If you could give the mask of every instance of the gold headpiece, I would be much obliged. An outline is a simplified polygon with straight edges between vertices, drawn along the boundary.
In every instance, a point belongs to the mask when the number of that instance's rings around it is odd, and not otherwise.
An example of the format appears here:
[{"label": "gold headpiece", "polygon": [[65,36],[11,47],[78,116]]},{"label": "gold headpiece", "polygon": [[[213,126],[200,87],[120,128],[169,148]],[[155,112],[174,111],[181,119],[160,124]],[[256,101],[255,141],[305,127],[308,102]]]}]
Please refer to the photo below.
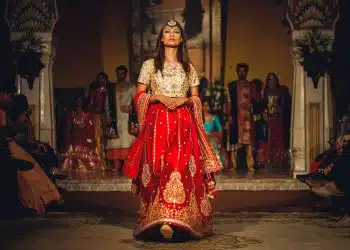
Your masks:
[{"label": "gold headpiece", "polygon": [[177,22],[173,20],[171,20],[167,22],[167,25],[171,27],[173,27],[177,25]]}]

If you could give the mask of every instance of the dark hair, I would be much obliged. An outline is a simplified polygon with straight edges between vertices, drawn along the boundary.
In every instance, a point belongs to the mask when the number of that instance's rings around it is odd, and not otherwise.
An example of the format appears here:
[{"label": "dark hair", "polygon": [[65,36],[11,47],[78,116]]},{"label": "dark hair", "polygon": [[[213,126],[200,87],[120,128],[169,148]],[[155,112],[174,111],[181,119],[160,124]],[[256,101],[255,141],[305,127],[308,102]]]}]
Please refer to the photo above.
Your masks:
[{"label": "dark hair", "polygon": [[211,110],[211,106],[212,102],[211,97],[207,96],[206,96],[202,98],[202,106],[204,103],[208,103],[210,112]]},{"label": "dark hair", "polygon": [[29,110],[29,106],[28,101],[26,96],[22,94],[21,94],[14,97],[10,111],[9,117],[12,122],[15,122],[20,115],[24,112],[28,111]]},{"label": "dark hair", "polygon": [[236,66],[236,72],[238,72],[239,68],[244,68],[248,73],[249,69],[249,65],[246,63],[238,63]]},{"label": "dark hair", "polygon": [[107,82],[108,80],[109,82],[109,77],[108,76],[105,72],[101,72],[97,74],[96,79],[98,81],[100,76],[103,76]]},{"label": "dark hair", "polygon": [[[182,40],[179,45],[177,53],[177,59],[181,64],[183,68],[187,75],[190,71],[190,60],[189,58],[187,45],[185,37],[183,28],[181,26],[177,21],[175,26],[176,26],[180,29]],[[160,31],[157,39],[156,50],[156,54],[154,58],[154,65],[156,73],[159,69],[162,73],[164,67],[165,55],[165,47],[162,41],[163,32],[169,21],[167,21],[163,26]]]},{"label": "dark hair", "polygon": [[279,78],[276,73],[272,72],[269,72],[266,77],[265,82],[265,88],[269,88],[268,83],[268,79],[271,75],[272,76],[274,77],[276,81],[276,85],[278,86],[280,85],[279,80]]},{"label": "dark hair", "polygon": [[128,69],[125,65],[121,65],[115,68],[115,70],[116,72],[121,70],[125,71],[126,75],[128,73]]},{"label": "dark hair", "polygon": [[[203,97],[201,100],[202,104],[202,107],[204,103],[208,103],[209,108],[209,112],[210,114],[212,110],[211,101],[211,100],[209,96],[205,96],[207,97]],[[205,122],[205,116],[203,111],[202,113],[202,118],[204,124]]]},{"label": "dark hair", "polygon": [[80,99],[81,99],[82,105],[82,109],[83,111],[87,111],[88,109],[88,98],[86,98],[82,95],[80,94],[76,94],[78,95],[75,95],[73,100],[74,102],[74,106],[73,110],[76,110],[77,105],[77,101]]}]

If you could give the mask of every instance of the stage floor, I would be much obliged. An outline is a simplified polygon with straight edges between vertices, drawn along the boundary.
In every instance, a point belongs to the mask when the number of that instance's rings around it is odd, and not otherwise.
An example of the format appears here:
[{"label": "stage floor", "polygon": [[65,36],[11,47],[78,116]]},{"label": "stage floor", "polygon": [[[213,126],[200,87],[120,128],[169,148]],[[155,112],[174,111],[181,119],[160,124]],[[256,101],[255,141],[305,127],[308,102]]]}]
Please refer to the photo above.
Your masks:
[{"label": "stage floor", "polygon": [[[308,190],[308,187],[304,184],[299,182],[292,177],[288,170],[272,169],[267,170],[263,169],[264,170],[259,170],[253,175],[248,173],[244,170],[239,170],[235,173],[231,171],[216,174],[217,188],[218,191],[299,191]],[[57,184],[68,191],[96,192],[117,191],[126,192],[130,191],[131,180],[119,175],[118,173],[110,171],[105,172],[87,173],[82,174],[70,173],[67,179],[63,180],[58,180]]]},{"label": "stage floor", "polygon": [[350,234],[349,229],[345,228],[330,229],[330,224],[335,223],[324,214],[314,213],[285,213],[281,214],[261,213],[246,213],[215,215],[214,220],[215,236],[198,241],[191,241],[183,243],[170,243],[138,241],[133,238],[132,233],[137,219],[135,215],[122,214],[70,213],[55,213],[45,217],[29,218],[18,220],[0,221],[0,242],[3,246],[2,249],[24,250],[29,249],[41,249],[46,245],[50,250],[75,249],[94,250],[98,249],[109,250],[121,249],[126,250],[143,250],[160,249],[167,250],[186,249],[190,250],[195,249],[207,250],[230,249],[259,250],[293,250],[297,249],[304,250],[327,250],[331,249],[348,250],[350,242]]}]

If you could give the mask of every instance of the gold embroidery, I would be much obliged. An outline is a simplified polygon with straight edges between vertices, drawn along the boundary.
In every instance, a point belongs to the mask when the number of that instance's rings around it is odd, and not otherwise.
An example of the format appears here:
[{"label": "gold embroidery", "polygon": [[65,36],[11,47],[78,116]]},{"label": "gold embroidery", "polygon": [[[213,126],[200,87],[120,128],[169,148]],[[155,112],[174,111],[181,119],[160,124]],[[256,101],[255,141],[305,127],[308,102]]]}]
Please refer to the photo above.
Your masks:
[{"label": "gold embroidery", "polygon": [[164,200],[169,203],[181,204],[184,203],[185,199],[185,193],[183,184],[181,181],[181,174],[178,172],[172,172],[170,176],[170,180],[169,181],[166,185],[165,189],[163,193],[164,197]]},{"label": "gold embroidery", "polygon": [[96,147],[95,149],[79,146],[70,145],[68,146],[68,150],[65,154],[64,152],[65,159],[62,165],[62,170],[67,171],[71,171],[71,170],[76,168],[80,171],[86,171],[95,170],[96,166],[102,169],[104,168],[104,163],[103,161],[97,153]]},{"label": "gold embroidery", "polygon": [[205,216],[207,216],[207,217],[211,215],[212,210],[211,205],[207,196],[205,195],[204,195],[201,201],[200,208],[201,209],[201,213]]},{"label": "gold embroidery", "polygon": [[164,155],[161,155],[161,170],[163,170],[164,166]]},{"label": "gold embroidery", "polygon": [[211,235],[213,232],[213,222],[211,216],[207,217],[203,217],[199,210],[195,196],[193,192],[189,193],[188,204],[181,208],[175,208],[164,203],[160,201],[158,192],[153,202],[149,204],[144,218],[140,217],[137,225],[135,231],[135,236],[142,232],[156,225],[156,224],[169,223],[185,228],[193,234],[198,237],[203,237]]},{"label": "gold embroidery", "polygon": [[218,161],[207,140],[206,136],[204,132],[202,114],[201,101],[199,97],[193,96],[191,99],[193,103],[193,110],[195,118],[195,121],[197,125],[198,138],[199,140],[199,145],[201,153],[203,168],[205,173],[218,171],[221,167],[219,162]]},{"label": "gold embroidery", "polygon": [[144,126],[144,121],[146,117],[150,98],[152,97],[150,96],[152,95],[143,93],[141,95],[137,104],[137,113],[139,125],[140,130],[142,130]]},{"label": "gold embroidery", "polygon": [[142,183],[144,187],[148,187],[147,186],[149,183],[151,178],[151,174],[149,165],[146,163],[144,164],[143,165],[142,175],[141,177]]},{"label": "gold embroidery", "polygon": [[194,155],[191,155],[189,161],[189,170],[192,177],[195,175],[196,171],[196,165],[195,160],[193,156]]},{"label": "gold embroidery", "polygon": [[156,157],[157,139],[157,128],[158,120],[159,110],[156,111],[156,116],[153,129],[153,149],[152,156],[153,168],[155,165]]},{"label": "gold embroidery", "polygon": [[145,216],[146,212],[146,205],[142,198],[141,197],[140,206],[139,215],[141,218]]},{"label": "gold embroidery", "polygon": [[190,71],[187,76],[180,63],[165,63],[164,65],[163,72],[155,72],[154,59],[149,59],[143,63],[140,73],[138,81],[147,85],[151,83],[152,94],[157,95],[165,95],[171,97],[186,97],[190,87],[198,86],[199,82],[197,74],[193,65],[190,65]]}]

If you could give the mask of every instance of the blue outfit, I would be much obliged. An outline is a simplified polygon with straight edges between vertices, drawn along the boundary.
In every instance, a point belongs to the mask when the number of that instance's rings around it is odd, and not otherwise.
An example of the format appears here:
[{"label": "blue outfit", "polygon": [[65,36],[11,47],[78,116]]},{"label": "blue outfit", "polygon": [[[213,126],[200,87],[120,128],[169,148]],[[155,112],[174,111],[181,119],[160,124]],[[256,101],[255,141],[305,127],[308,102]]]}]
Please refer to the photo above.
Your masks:
[{"label": "blue outfit", "polygon": [[[222,127],[219,119],[217,116],[213,116],[211,120],[204,123],[204,129],[207,134],[213,133],[216,132],[222,132]],[[220,153],[221,149],[221,142],[215,138],[211,137],[208,137],[208,140],[217,158],[221,164],[222,169],[223,167],[223,163],[224,159],[223,156],[222,157]]]}]

